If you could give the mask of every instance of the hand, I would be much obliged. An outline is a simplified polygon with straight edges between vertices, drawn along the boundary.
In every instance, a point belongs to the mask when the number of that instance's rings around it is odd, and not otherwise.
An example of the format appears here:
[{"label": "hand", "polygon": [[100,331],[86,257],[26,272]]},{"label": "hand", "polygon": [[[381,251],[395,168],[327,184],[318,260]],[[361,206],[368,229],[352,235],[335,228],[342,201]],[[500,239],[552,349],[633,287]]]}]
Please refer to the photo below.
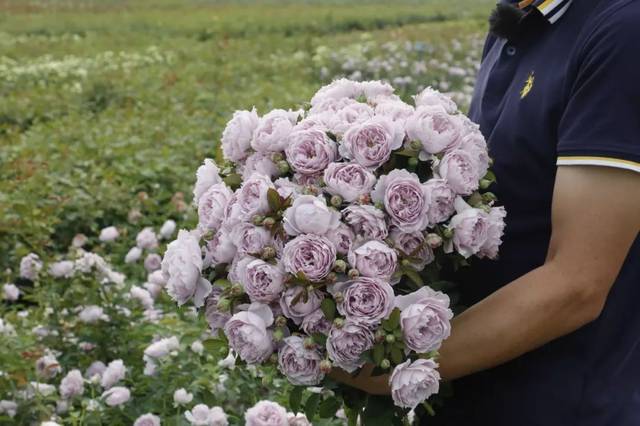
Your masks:
[{"label": "hand", "polygon": [[334,367],[329,374],[329,377],[339,382],[358,389],[373,395],[390,395],[391,391],[389,384],[389,374],[385,374],[372,376],[373,371],[375,367],[373,364],[365,364],[362,368],[358,375],[354,377],[340,368]]}]

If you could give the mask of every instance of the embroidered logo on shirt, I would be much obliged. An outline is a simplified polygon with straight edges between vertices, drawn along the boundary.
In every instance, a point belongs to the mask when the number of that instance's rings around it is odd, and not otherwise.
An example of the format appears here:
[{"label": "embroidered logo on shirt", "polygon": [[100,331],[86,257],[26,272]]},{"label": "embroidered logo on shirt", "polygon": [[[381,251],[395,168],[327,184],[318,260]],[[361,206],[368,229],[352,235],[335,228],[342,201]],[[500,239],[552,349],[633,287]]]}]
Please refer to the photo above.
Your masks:
[{"label": "embroidered logo on shirt", "polygon": [[535,80],[535,76],[534,71],[530,72],[525,82],[524,86],[520,92],[521,99],[523,99],[529,94],[533,87]]}]

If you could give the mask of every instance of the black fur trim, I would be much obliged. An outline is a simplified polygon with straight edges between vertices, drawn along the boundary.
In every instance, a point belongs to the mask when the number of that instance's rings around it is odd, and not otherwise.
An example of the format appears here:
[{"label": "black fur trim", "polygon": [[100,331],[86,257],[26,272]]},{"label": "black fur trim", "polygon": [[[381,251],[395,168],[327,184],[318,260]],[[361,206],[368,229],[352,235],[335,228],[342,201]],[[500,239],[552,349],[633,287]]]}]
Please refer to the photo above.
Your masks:
[{"label": "black fur trim", "polygon": [[526,13],[513,4],[499,3],[494,10],[489,18],[490,32],[498,37],[508,39],[516,37],[520,30],[520,21]]}]

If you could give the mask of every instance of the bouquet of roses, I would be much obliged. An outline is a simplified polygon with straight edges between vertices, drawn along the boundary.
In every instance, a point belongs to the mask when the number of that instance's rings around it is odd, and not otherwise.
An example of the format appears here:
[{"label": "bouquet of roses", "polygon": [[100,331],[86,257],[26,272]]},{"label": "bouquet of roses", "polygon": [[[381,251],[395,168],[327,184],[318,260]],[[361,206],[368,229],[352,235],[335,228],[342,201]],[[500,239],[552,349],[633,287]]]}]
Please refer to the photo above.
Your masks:
[{"label": "bouquet of roses", "polygon": [[[178,238],[169,245],[162,264],[169,294],[181,305],[191,300],[203,310],[210,326],[240,360],[249,364],[275,363],[293,385],[314,386],[329,382],[324,377],[334,366],[355,374],[365,363],[373,363],[378,371],[389,373],[393,402],[405,413],[439,391],[437,351],[450,332],[450,298],[439,289],[438,273],[443,267],[464,265],[470,256],[496,258],[503,233],[505,210],[494,206],[495,196],[485,191],[493,181],[486,143],[477,126],[464,116],[450,98],[430,88],[415,96],[415,107],[400,100],[390,85],[378,81],[358,82],[341,79],[319,89],[306,110],[274,110],[261,117],[254,111],[237,111],[222,133],[222,150],[225,161],[218,166],[208,158],[198,170],[194,194],[200,220],[196,230],[180,232]],[[338,395],[341,386],[332,385]]]}]

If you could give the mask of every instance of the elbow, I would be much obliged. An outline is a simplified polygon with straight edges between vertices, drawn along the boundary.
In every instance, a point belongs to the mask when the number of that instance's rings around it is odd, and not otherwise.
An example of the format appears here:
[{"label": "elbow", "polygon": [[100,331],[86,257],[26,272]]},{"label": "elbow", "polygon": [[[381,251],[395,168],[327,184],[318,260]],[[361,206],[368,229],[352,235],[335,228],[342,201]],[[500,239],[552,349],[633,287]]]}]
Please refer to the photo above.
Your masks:
[{"label": "elbow", "polygon": [[578,327],[582,326],[594,321],[599,318],[603,311],[607,300],[609,290],[614,280],[613,278],[597,275],[599,274],[581,274],[579,275],[574,275],[568,285],[570,289],[568,296],[568,302]]}]

